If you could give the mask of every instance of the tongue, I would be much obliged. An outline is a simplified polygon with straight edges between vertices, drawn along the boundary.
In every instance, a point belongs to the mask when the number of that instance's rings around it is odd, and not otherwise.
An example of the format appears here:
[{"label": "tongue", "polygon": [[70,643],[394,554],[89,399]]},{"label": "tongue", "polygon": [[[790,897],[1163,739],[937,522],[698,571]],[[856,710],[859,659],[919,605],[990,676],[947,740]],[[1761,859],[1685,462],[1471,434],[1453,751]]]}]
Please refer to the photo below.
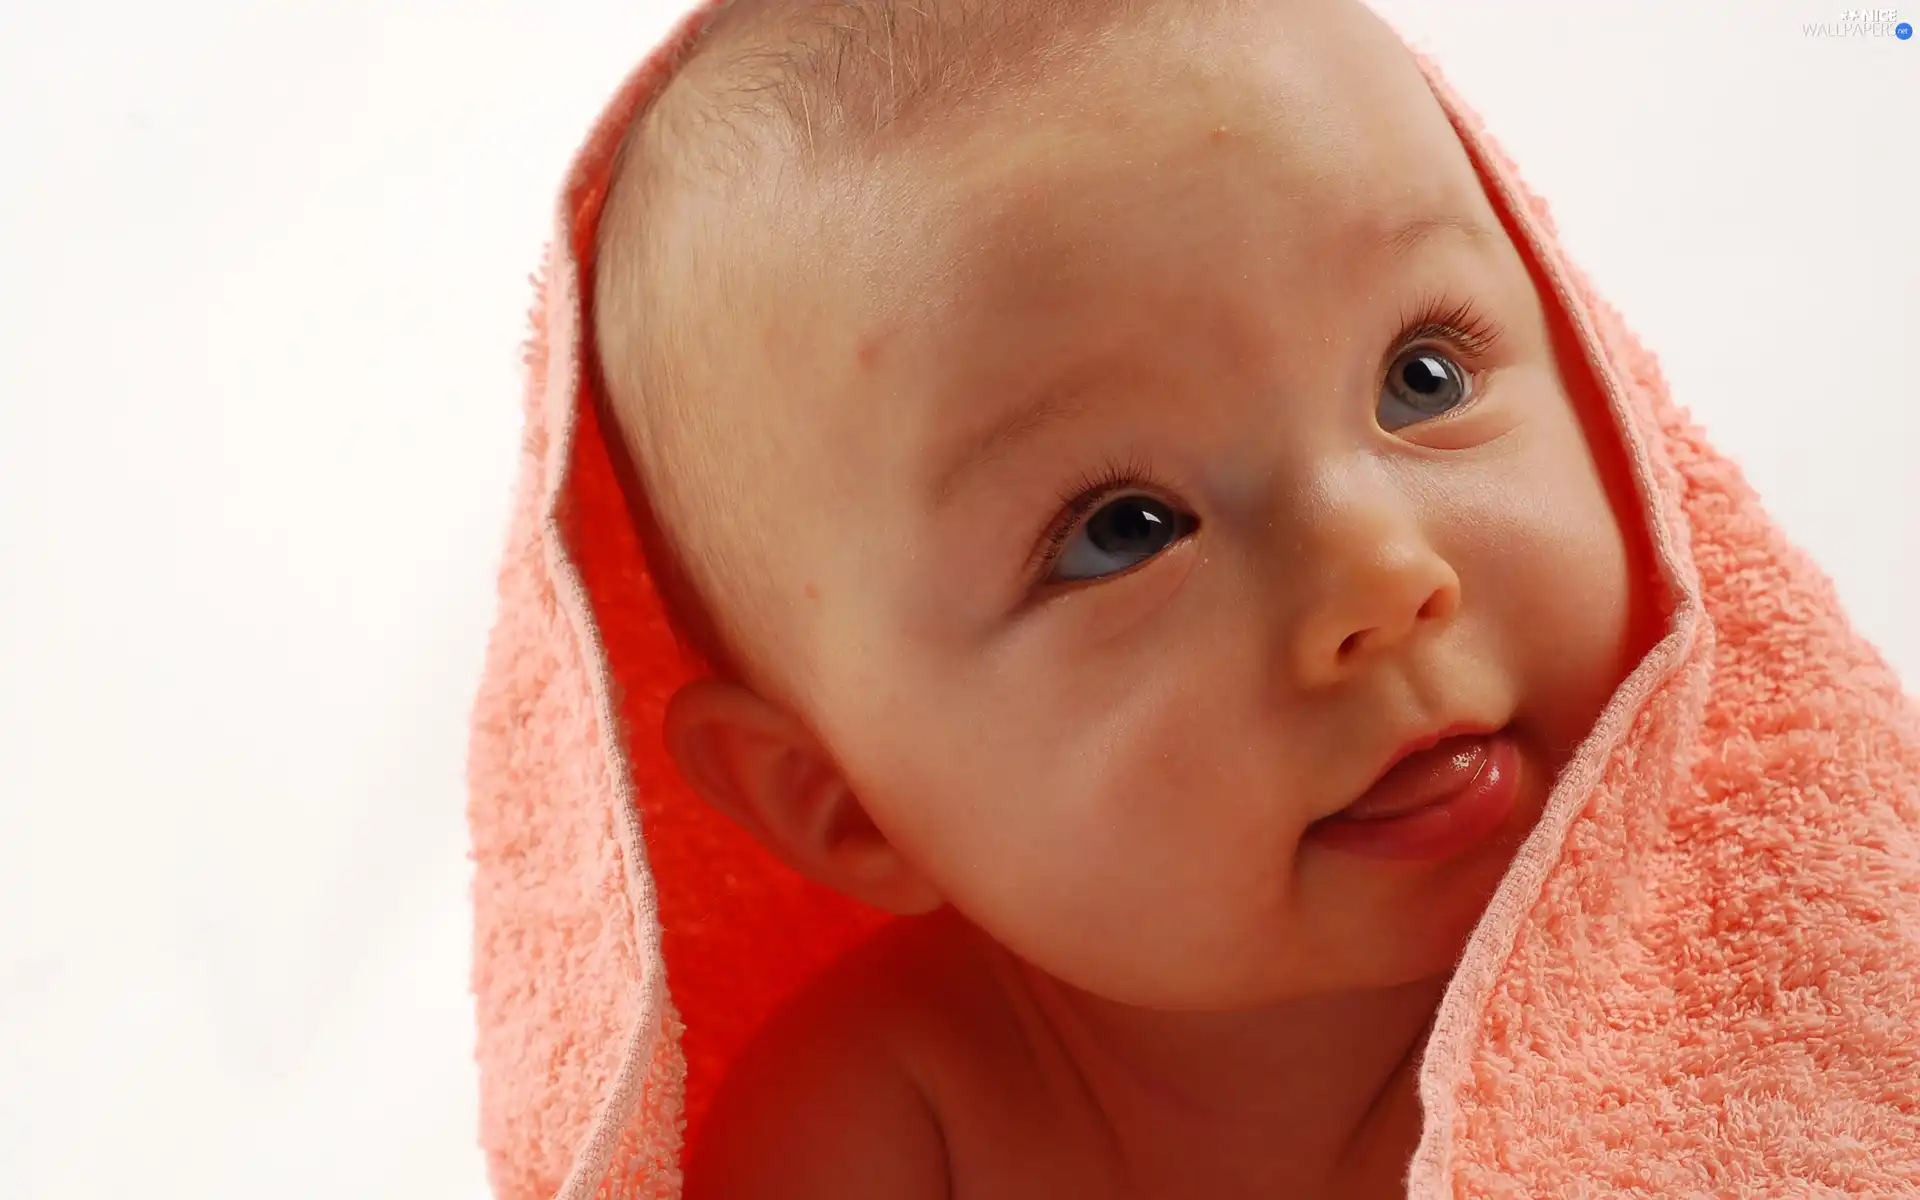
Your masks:
[{"label": "tongue", "polygon": [[1484,736],[1458,736],[1406,757],[1350,806],[1336,815],[1339,820],[1381,820],[1402,816],[1456,794],[1474,782],[1487,761],[1488,746]]}]

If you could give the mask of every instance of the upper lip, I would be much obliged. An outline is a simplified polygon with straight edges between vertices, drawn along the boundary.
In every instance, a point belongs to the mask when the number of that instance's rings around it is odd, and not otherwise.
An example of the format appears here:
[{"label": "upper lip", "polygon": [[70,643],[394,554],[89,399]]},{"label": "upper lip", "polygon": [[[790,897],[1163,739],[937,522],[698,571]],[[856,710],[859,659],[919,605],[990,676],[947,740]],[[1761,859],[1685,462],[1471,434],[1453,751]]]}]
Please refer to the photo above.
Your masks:
[{"label": "upper lip", "polygon": [[1371,791],[1398,765],[1413,755],[1454,737],[1471,736],[1489,736],[1504,727],[1496,724],[1474,721],[1462,721],[1411,738],[1402,743],[1370,778],[1364,787],[1350,797],[1339,811],[1343,811]]}]

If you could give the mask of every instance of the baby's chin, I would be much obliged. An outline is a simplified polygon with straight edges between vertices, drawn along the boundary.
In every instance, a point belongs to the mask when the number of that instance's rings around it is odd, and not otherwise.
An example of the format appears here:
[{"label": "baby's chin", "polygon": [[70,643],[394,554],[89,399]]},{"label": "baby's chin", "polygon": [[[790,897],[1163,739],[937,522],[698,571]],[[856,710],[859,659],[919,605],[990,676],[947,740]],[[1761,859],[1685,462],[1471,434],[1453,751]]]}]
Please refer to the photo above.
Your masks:
[{"label": "baby's chin", "polygon": [[1330,989],[1378,988],[1405,984],[1450,972],[1514,861],[1515,856],[1540,819],[1554,777],[1553,764],[1543,762],[1521,741],[1514,798],[1497,825],[1470,846],[1437,861],[1402,861],[1359,856],[1328,846],[1302,843],[1294,916],[1320,967],[1314,974]]}]

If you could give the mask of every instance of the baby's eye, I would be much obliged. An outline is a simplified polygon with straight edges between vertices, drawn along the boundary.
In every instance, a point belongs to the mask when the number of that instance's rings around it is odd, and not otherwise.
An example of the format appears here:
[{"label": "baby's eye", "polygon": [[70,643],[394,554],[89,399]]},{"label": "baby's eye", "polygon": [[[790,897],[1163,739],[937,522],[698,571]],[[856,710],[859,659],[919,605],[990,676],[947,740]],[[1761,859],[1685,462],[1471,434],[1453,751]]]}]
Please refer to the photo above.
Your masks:
[{"label": "baby's eye", "polygon": [[1443,352],[1430,347],[1408,349],[1395,359],[1386,376],[1378,410],[1378,422],[1388,433],[1445,414],[1465,403],[1469,394],[1468,373]]},{"label": "baby's eye", "polygon": [[1094,579],[1120,573],[1147,561],[1189,533],[1196,525],[1195,519],[1143,494],[1128,494],[1105,503],[1066,538],[1051,575],[1054,580],[1067,582]]}]

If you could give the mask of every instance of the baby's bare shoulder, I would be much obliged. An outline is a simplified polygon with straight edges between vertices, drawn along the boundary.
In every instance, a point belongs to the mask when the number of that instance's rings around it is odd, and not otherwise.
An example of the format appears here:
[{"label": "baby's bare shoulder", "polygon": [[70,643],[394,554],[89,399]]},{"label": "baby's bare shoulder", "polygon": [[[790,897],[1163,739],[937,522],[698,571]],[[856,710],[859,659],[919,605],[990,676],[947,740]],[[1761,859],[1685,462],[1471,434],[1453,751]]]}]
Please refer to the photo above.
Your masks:
[{"label": "baby's bare shoulder", "polygon": [[687,1200],[825,1197],[952,1198],[1010,1194],[992,1182],[1018,1163],[1034,1166],[1022,1142],[1044,1147],[1046,1121],[1030,1055],[991,972],[964,930],[946,917],[899,922],[823,974],[770,1019],[730,1073],[693,1149],[687,1176]]},{"label": "baby's bare shoulder", "polygon": [[952,1195],[940,1118],[927,1087],[913,1072],[911,978],[898,970],[901,937],[890,931],[815,979],[770,1018],[731,1069],[692,1149],[687,1172],[687,1200],[799,1200],[806,1198],[943,1198]]}]

